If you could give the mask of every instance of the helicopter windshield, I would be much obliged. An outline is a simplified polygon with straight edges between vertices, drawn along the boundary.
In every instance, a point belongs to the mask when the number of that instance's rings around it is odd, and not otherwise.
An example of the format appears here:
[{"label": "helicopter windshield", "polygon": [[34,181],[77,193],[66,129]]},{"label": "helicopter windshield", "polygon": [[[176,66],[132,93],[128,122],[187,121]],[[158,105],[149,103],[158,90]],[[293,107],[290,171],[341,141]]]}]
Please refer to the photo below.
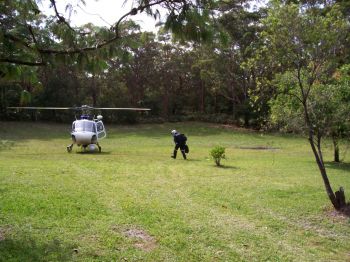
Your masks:
[{"label": "helicopter windshield", "polygon": [[73,125],[73,131],[79,132],[80,131],[92,132],[96,132],[95,129],[95,123],[91,121],[75,121]]}]

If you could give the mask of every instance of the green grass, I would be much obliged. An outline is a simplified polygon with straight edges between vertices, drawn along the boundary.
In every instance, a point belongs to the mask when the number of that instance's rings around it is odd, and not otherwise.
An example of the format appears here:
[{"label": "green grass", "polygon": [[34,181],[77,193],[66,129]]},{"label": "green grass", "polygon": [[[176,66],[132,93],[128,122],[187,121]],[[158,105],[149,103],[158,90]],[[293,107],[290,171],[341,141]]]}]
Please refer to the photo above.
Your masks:
[{"label": "green grass", "polygon": [[[0,122],[0,261],[223,261],[350,261],[350,218],[338,216],[333,212],[311,152],[306,139],[300,137],[271,135],[242,130],[237,131],[206,124],[195,123],[125,126],[107,126],[108,138],[101,142],[103,154],[83,154],[75,147],[70,155],[65,148],[69,143],[69,125],[30,123]],[[331,143],[326,143],[325,157],[331,182],[335,190],[342,185],[349,196],[350,190],[350,167],[348,155],[343,164],[333,164]],[[188,135],[190,150],[189,158],[186,162],[179,157],[175,160],[170,158],[173,148],[170,131],[175,128]],[[226,159],[221,162],[225,166],[219,169],[209,157],[210,150],[217,145],[226,147]],[[145,236],[128,236],[129,229],[142,232]],[[258,150],[254,147],[270,147],[276,150]]]}]

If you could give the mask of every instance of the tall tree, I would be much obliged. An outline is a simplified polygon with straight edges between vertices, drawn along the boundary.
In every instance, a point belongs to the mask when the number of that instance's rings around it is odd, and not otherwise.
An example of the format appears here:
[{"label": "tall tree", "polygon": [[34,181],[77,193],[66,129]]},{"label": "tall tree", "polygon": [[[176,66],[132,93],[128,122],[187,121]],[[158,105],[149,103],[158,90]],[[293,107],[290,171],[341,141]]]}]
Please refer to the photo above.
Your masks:
[{"label": "tall tree", "polygon": [[[258,66],[250,67],[246,66],[248,60],[252,58],[253,54],[259,43],[259,33],[261,29],[260,19],[265,15],[263,8],[257,11],[252,11],[240,6],[235,5],[224,12],[219,19],[220,24],[226,29],[230,36],[230,45],[226,48],[222,48],[222,53],[219,61],[225,61],[217,65],[221,67],[221,71],[225,72],[222,79],[226,82],[227,87],[223,94],[226,98],[232,101],[233,109],[233,113],[237,116],[244,119],[245,126],[249,125],[249,122],[256,121],[254,113],[257,109],[252,99],[256,90],[256,75],[258,75]],[[260,110],[260,116],[264,112]]]},{"label": "tall tree", "polygon": [[267,18],[262,21],[265,28],[262,34],[265,43],[264,52],[273,60],[280,64],[283,68],[285,73],[283,79],[288,79],[292,80],[284,83],[284,92],[289,94],[295,98],[302,106],[304,119],[307,130],[309,142],[325,186],[327,194],[335,209],[341,209],[345,204],[345,196],[342,187],[339,191],[334,192],[331,186],[327,173],[323,157],[321,142],[324,134],[318,128],[320,119],[312,117],[310,101],[310,97],[312,93],[318,91],[316,87],[318,83],[328,84],[337,66],[337,59],[344,49],[344,41],[348,31],[348,25],[346,21],[343,17],[337,5],[334,5],[329,12],[324,15],[301,7],[295,4],[284,5],[275,0],[270,6]]}]

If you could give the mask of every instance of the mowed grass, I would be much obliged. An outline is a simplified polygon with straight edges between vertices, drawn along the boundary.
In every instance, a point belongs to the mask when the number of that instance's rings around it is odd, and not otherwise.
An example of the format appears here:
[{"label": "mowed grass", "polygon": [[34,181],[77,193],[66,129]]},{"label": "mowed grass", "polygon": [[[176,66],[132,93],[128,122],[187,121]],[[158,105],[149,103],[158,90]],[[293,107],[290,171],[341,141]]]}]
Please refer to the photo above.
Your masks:
[{"label": "mowed grass", "polygon": [[[201,123],[178,123],[126,126],[107,126],[108,137],[101,142],[103,154],[82,153],[75,147],[70,155],[66,151],[66,146],[70,143],[69,132],[70,124],[0,122],[0,231],[0,261],[338,261],[350,261],[350,219],[333,212],[312,154],[306,139],[293,136],[270,135],[244,130],[237,130]],[[325,143],[325,155],[329,176],[334,189],[344,186],[346,194],[350,194],[350,172],[349,156],[345,157],[345,164],[333,164],[331,143]],[[190,148],[189,160],[183,161],[180,153],[177,160],[169,158],[174,148],[170,132],[173,128],[187,134]],[[218,168],[209,157],[209,151],[216,145],[225,146],[227,159],[222,161],[224,167]]]}]

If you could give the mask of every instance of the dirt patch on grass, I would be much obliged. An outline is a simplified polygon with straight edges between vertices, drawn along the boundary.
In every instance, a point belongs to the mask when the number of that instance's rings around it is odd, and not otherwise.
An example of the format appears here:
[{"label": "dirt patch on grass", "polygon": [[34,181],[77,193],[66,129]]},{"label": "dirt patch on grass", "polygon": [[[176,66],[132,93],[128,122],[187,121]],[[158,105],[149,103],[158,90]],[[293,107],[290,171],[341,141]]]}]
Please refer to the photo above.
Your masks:
[{"label": "dirt patch on grass", "polygon": [[157,247],[157,244],[154,238],[145,231],[141,229],[131,228],[129,228],[123,232],[126,237],[136,240],[136,243],[134,243],[134,246],[144,251],[148,251],[147,252],[151,251]]},{"label": "dirt patch on grass", "polygon": [[265,146],[242,146],[237,148],[242,149],[258,150],[280,150],[280,148]]},{"label": "dirt patch on grass", "polygon": [[9,230],[9,228],[0,227],[0,242],[5,240],[6,238],[6,236]]},{"label": "dirt patch on grass", "polygon": [[336,210],[332,208],[333,209],[328,209],[326,210],[327,214],[330,218],[338,220],[342,220],[350,218],[350,203],[347,204],[347,205],[340,210]]}]

